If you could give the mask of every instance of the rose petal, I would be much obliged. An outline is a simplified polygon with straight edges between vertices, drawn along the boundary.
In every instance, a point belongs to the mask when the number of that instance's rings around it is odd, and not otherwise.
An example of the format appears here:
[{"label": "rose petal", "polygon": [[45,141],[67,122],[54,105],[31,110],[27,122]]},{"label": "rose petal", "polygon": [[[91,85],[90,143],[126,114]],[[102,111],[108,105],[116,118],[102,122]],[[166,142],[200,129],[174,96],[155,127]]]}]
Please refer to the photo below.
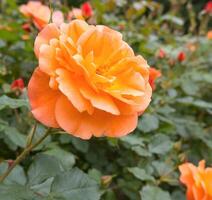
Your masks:
[{"label": "rose petal", "polygon": [[105,135],[111,137],[121,137],[126,135],[132,132],[136,128],[137,124],[138,117],[137,114],[132,114],[134,115],[125,115],[115,116],[111,116],[108,130],[107,130]]},{"label": "rose petal", "polygon": [[83,33],[89,29],[89,27],[87,23],[82,20],[73,20],[71,23],[67,24],[62,24],[60,28],[63,33],[68,36],[75,42],[77,42],[79,38]]},{"label": "rose petal", "polygon": [[59,88],[67,97],[72,103],[75,108],[80,112],[87,111],[90,113],[94,112],[93,111],[93,108],[89,101],[84,98],[81,94],[79,90],[79,87],[77,87],[76,80],[73,79],[70,73],[70,72],[64,69],[58,69],[56,72],[58,76],[57,80],[59,84]]},{"label": "rose petal", "polygon": [[93,106],[97,108],[105,111],[115,115],[119,115],[120,113],[112,98],[107,94],[99,91],[100,92],[96,92],[91,88],[85,84],[84,84],[80,86],[80,91],[83,96],[90,101]]},{"label": "rose petal", "polygon": [[55,105],[59,96],[60,95],[58,91],[52,90],[49,86],[49,77],[38,68],[36,68],[29,82],[28,89],[28,94],[31,107],[32,111],[33,114],[36,119],[41,122],[47,126],[54,127],[58,127],[58,123],[56,121],[54,112],[55,108]]},{"label": "rose petal", "polygon": [[45,44],[49,44],[50,40],[54,38],[59,38],[60,33],[59,30],[55,24],[48,24],[38,35],[35,40],[34,46],[34,50],[37,57],[39,56],[40,50],[41,45]]}]

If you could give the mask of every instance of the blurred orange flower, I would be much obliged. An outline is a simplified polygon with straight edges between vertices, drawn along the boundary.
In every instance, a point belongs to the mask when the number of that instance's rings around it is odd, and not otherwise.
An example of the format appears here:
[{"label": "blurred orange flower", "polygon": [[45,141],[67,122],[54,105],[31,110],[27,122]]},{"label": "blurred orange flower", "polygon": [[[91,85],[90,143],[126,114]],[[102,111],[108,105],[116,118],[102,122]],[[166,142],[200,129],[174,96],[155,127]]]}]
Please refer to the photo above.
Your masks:
[{"label": "blurred orange flower", "polygon": [[25,34],[21,36],[22,40],[29,40],[30,39],[30,35],[29,34]]},{"label": "blurred orange flower", "polygon": [[153,90],[155,90],[156,86],[155,85],[155,80],[161,76],[161,72],[153,67],[152,67],[150,68],[149,69],[149,83]]},{"label": "blurred orange flower", "polygon": [[208,30],[207,37],[208,39],[212,39],[212,30],[210,30],[209,32]]},{"label": "blurred orange flower", "polygon": [[74,20],[68,24],[62,24],[59,29],[55,24],[49,24],[40,32],[35,41],[35,53],[39,61],[39,65],[34,72],[28,86],[28,94],[33,115],[38,120],[47,126],[54,127],[60,127],[69,133],[77,137],[84,139],[88,139],[93,135],[98,137],[102,136],[117,137],[123,136],[134,130],[137,124],[138,114],[143,112],[149,104],[151,99],[152,91],[149,81],[149,66],[142,56],[135,56],[133,51],[127,43],[123,41],[121,34],[105,26],[100,25],[96,26],[88,25],[84,20]]},{"label": "blurred orange flower", "polygon": [[31,18],[36,27],[40,30],[49,22],[51,14],[49,7],[46,6],[41,4],[41,2],[35,1],[29,1],[27,4],[23,5],[20,6],[20,12],[27,17]]},{"label": "blurred orange flower", "polygon": [[199,166],[197,167],[195,166],[191,163],[186,163],[179,166],[179,169],[181,173],[180,180],[182,183],[186,185],[187,189],[187,200],[212,200],[212,168],[205,168],[205,161],[203,160],[199,162]]},{"label": "blurred orange flower", "polygon": [[196,43],[189,42],[186,44],[186,48],[187,47],[189,51],[193,52],[197,50],[198,46]]}]

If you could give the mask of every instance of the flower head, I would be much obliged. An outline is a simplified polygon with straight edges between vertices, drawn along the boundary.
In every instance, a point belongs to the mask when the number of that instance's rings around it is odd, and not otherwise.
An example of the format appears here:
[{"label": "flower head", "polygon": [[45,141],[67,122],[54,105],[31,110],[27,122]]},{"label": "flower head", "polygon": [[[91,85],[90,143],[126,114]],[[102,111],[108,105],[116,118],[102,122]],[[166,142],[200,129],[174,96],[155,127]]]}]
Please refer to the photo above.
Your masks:
[{"label": "flower head", "polygon": [[23,5],[20,6],[20,12],[27,17],[31,18],[36,27],[40,30],[45,26],[47,25],[50,19],[51,13],[49,7],[46,6],[41,4],[41,2],[29,1],[27,4]]},{"label": "flower head", "polygon": [[86,2],[82,4],[81,8],[83,16],[85,16],[87,18],[91,17],[93,14],[93,10],[91,4],[88,2]]},{"label": "flower head", "polygon": [[212,198],[212,168],[205,168],[205,162],[203,159],[201,162],[200,160],[198,167],[195,166],[191,163],[186,163],[179,166],[179,169],[181,173],[180,180],[182,183],[186,185],[187,189],[187,200],[211,200]]},{"label": "flower head", "polygon": [[55,24],[49,24],[40,32],[35,41],[35,53],[39,61],[39,65],[34,72],[28,86],[28,94],[32,112],[35,118],[44,124],[51,127],[59,127],[71,134],[84,139],[88,139],[93,135],[98,137],[102,136],[117,137],[123,136],[134,130],[137,124],[138,114],[144,111],[150,103],[152,90],[149,84],[149,66],[142,56],[135,56],[133,51],[126,42],[123,41],[121,34],[105,26],[92,26],[81,20],[74,20],[67,24],[62,24],[59,29]]},{"label": "flower head", "polygon": [[22,91],[23,90],[25,86],[24,87],[24,82],[22,78],[21,78],[14,80],[11,85],[11,89],[14,90],[18,90]]},{"label": "flower head", "polygon": [[186,54],[184,52],[180,52],[177,57],[177,58],[179,62],[183,62],[186,58]]},{"label": "flower head", "polygon": [[152,67],[150,68],[149,69],[149,83],[153,90],[156,88],[155,85],[155,80],[161,76],[161,72],[158,70]]}]

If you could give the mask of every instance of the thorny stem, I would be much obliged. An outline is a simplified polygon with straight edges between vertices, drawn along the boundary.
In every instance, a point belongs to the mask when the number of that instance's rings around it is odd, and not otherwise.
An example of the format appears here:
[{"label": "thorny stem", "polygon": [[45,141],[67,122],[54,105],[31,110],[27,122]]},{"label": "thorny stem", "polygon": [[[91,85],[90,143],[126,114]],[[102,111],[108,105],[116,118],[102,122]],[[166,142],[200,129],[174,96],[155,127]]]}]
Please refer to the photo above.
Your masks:
[{"label": "thorny stem", "polygon": [[16,159],[12,164],[2,176],[0,176],[0,183],[2,183],[5,179],[11,172],[16,166],[17,165],[25,158],[28,153],[30,153],[31,150],[35,148],[48,136],[49,136],[50,132],[50,130],[52,129],[48,128],[42,137],[37,141],[33,144],[31,144],[24,149],[23,151]]}]

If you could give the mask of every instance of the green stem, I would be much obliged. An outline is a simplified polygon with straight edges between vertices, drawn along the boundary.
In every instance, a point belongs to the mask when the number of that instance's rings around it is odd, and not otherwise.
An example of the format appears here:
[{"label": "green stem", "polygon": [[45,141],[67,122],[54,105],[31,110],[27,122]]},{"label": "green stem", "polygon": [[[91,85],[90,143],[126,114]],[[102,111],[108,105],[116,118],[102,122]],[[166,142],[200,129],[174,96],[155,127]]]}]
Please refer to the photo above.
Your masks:
[{"label": "green stem", "polygon": [[32,143],[36,130],[37,126],[37,122],[36,121],[32,128],[30,133],[27,138],[27,142],[26,147],[30,146]]},{"label": "green stem", "polygon": [[53,9],[51,0],[49,0],[50,14],[51,12],[50,19],[49,23],[52,23],[52,21]]},{"label": "green stem", "polygon": [[30,153],[30,151],[39,145],[50,133],[50,129],[51,131],[50,127],[39,140],[33,144],[30,145],[25,148],[24,150],[16,159],[12,164],[2,176],[0,176],[0,183],[2,183],[5,179],[15,167],[17,165],[25,158],[28,153]]}]

